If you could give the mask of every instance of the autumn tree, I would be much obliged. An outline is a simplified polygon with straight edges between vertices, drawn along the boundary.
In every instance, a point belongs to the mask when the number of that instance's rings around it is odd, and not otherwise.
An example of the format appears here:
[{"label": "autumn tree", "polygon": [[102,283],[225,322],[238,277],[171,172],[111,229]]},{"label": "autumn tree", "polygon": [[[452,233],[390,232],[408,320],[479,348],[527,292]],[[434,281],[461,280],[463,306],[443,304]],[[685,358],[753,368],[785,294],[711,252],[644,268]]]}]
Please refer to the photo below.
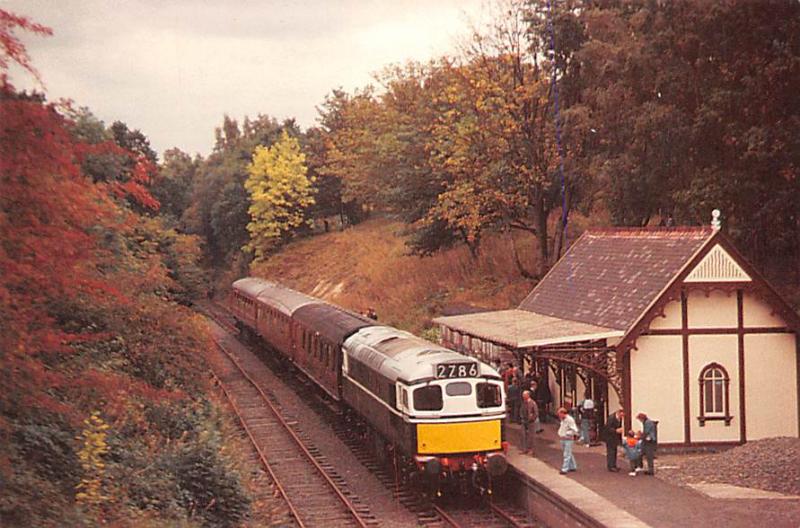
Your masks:
[{"label": "autumn tree", "polygon": [[378,100],[374,96],[372,88],[368,87],[351,95],[341,90],[334,90],[319,109],[321,127],[323,131],[326,150],[325,161],[319,170],[320,175],[336,178],[342,183],[342,200],[346,202],[357,202],[367,206],[381,208],[382,176],[378,144],[380,135],[379,116],[383,109]]},{"label": "autumn tree", "polygon": [[530,45],[525,4],[516,0],[501,3],[501,13],[484,28],[475,29],[471,39],[465,43],[460,62],[448,67],[448,84],[438,95],[437,104],[441,111],[434,125],[430,149],[433,164],[448,175],[446,186],[429,216],[430,220],[441,219],[461,233],[474,252],[478,249],[483,231],[487,229],[514,229],[530,232],[538,239],[539,267],[533,274],[541,276],[552,262],[548,224],[549,213],[554,207],[553,194],[561,189],[554,186],[558,165],[554,138],[550,83],[535,54],[528,53]]},{"label": "autumn tree", "polygon": [[29,68],[23,46],[13,31],[22,28],[44,33],[46,28],[0,10],[0,251],[0,478],[4,487],[0,502],[0,526],[75,526],[114,525],[145,517],[159,524],[238,524],[246,514],[248,502],[234,470],[223,458],[213,405],[204,395],[207,374],[197,361],[198,354],[207,344],[203,325],[175,301],[192,302],[199,251],[195,238],[164,231],[159,218],[139,213],[143,205],[126,181],[96,179],[86,171],[85,157],[107,148],[109,153],[131,156],[105,134],[104,126],[70,121],[71,111],[60,104],[49,104],[43,95],[17,92],[4,73],[12,61]]},{"label": "autumn tree", "polygon": [[326,161],[325,135],[322,129],[318,127],[311,127],[299,138],[303,152],[306,154],[306,163],[309,177],[313,180],[313,193],[316,201],[309,210],[309,215],[315,219],[323,219],[327,217],[338,216],[342,226],[351,220],[345,217],[345,208],[342,198],[342,180],[337,176],[321,173],[324,169]]},{"label": "autumn tree", "polygon": [[251,163],[248,167],[249,176],[245,185],[250,197],[250,205],[248,210],[250,218],[247,228],[250,235],[250,241],[246,247],[255,254],[256,259],[262,259],[280,240],[285,239],[301,226],[309,224],[305,210],[315,202],[311,192],[313,182],[308,178],[304,155],[300,148],[298,140],[284,131],[276,143],[270,147],[256,146]]}]

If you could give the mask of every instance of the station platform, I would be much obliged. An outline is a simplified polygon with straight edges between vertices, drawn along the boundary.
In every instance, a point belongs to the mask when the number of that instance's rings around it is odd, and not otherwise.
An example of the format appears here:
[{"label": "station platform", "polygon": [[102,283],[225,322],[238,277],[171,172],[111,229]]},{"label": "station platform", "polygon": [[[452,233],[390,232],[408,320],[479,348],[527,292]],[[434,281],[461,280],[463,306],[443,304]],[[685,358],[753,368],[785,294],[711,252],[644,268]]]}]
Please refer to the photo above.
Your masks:
[{"label": "station platform", "polygon": [[774,500],[754,493],[754,498],[715,498],[694,489],[680,486],[659,478],[659,460],[656,458],[656,477],[640,474],[634,477],[628,475],[629,465],[620,448],[618,456],[619,472],[609,472],[606,467],[605,444],[589,447],[576,443],[574,449],[578,470],[564,475],[559,474],[562,459],[560,443],[556,434],[557,424],[546,423],[542,433],[536,435],[533,455],[521,453],[518,447],[521,443],[520,425],[513,424],[507,425],[507,437],[511,444],[508,457],[512,470],[547,488],[554,494],[578,508],[595,522],[589,524],[616,528],[718,526],[749,528],[754,526],[787,527],[800,527],[800,500]]}]

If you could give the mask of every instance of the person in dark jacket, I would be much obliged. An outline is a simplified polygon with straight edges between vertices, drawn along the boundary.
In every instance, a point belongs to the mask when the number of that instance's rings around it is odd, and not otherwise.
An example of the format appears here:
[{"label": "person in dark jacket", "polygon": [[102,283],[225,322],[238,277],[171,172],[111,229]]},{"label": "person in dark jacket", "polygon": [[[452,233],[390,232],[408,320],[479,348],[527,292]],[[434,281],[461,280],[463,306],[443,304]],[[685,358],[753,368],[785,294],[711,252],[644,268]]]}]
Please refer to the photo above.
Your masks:
[{"label": "person in dark jacket", "polygon": [[541,425],[541,413],[542,411],[540,403],[537,398],[538,390],[538,382],[535,380],[530,380],[529,391],[537,406],[537,417],[534,424],[536,434],[543,432],[543,429]]},{"label": "person in dark jacket", "polygon": [[538,417],[538,408],[535,401],[531,397],[530,391],[522,391],[522,398],[519,414],[522,427],[522,441],[523,453],[530,453],[533,449],[533,442],[534,438],[533,429]]},{"label": "person in dark jacket", "polygon": [[623,430],[624,410],[618,409],[608,417],[604,431],[604,440],[606,444],[607,458],[607,467],[608,471],[616,472],[620,471],[617,465],[617,450],[621,443],[621,437]]},{"label": "person in dark jacket", "polygon": [[512,379],[508,387],[506,396],[508,405],[507,404],[510,420],[511,422],[515,423],[519,421],[521,396],[520,389],[517,385],[515,380]]},{"label": "person in dark jacket", "polygon": [[651,419],[643,412],[637,413],[637,419],[642,422],[643,426],[642,435],[642,454],[647,463],[647,469],[644,474],[653,475],[655,472],[654,461],[657,448],[657,422]]},{"label": "person in dark jacket", "polygon": [[540,409],[540,419],[542,423],[547,421],[550,410],[550,405],[552,402],[552,395],[545,378],[538,383],[538,389],[535,397]]}]

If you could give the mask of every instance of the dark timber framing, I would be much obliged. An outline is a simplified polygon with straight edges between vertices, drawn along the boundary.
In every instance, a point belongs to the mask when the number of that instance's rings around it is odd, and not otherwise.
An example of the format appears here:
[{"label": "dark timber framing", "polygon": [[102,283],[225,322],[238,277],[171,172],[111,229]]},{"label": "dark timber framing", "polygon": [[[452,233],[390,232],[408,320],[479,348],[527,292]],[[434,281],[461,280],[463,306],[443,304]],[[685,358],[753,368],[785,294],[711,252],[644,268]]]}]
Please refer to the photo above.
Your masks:
[{"label": "dark timber framing", "polygon": [[682,289],[680,297],[681,303],[681,325],[682,347],[683,379],[683,403],[684,425],[684,442],[687,444],[691,443],[690,404],[689,365],[689,342],[688,319],[688,303],[686,290]]},{"label": "dark timber framing", "polygon": [[[625,427],[630,430],[633,417],[631,356],[637,348],[636,341],[641,336],[680,336],[682,352],[683,406],[684,431],[682,442],[666,443],[662,445],[680,447],[726,446],[738,445],[747,441],[747,423],[745,336],[759,334],[795,334],[798,434],[800,438],[800,314],[794,311],[772,286],[742,255],[721,231],[710,236],[700,248],[690,257],[664,288],[628,329],[617,344],[597,347],[614,356],[616,369],[598,368],[599,363],[593,362],[588,363],[578,355],[591,351],[573,343],[512,351],[520,357],[542,360],[552,366],[572,364],[604,379],[610,390],[616,390],[626,415]],[[738,407],[739,429],[738,440],[692,442],[691,384],[697,382],[691,377],[690,360],[690,336],[726,335],[737,337]],[[690,328],[688,318],[688,299],[693,292],[704,292],[707,297],[714,291],[721,291],[730,296],[736,293],[737,322],[727,327],[710,327]],[[750,276],[749,282],[744,280],[695,282],[683,282],[717,244]],[[771,307],[771,314],[783,320],[782,326],[744,326],[744,299],[751,295]],[[673,328],[650,328],[651,324],[657,317],[665,317],[666,306],[673,302],[681,302],[681,326]],[[727,425],[735,412],[727,404],[725,417],[700,417],[706,420],[725,419]],[[611,372],[617,372],[620,379],[612,380]],[[730,388],[725,393],[729,399]]]},{"label": "dark timber framing", "polygon": [[747,439],[746,430],[746,406],[745,377],[744,328],[744,316],[743,312],[744,298],[743,289],[737,290],[737,319],[738,341],[738,366],[739,370],[738,374],[739,390],[739,406],[740,442],[744,443]]},{"label": "dark timber framing", "polygon": [[624,374],[623,378],[624,404],[623,408],[625,413],[624,419],[625,423],[625,430],[630,430],[632,427],[632,407],[631,396],[632,392],[631,381],[631,362],[630,353],[624,354],[623,363],[623,368]]},{"label": "dark timber framing", "polygon": [[[715,445],[737,445],[747,441],[744,336],[750,334],[796,334],[796,363],[797,395],[798,437],[800,432],[800,317],[762,276],[741,254],[721,232],[711,237],[691,259],[627,333],[617,346],[617,352],[623,354],[626,421],[626,429],[630,428],[631,392],[631,380],[630,355],[636,348],[636,341],[639,336],[682,336],[684,420],[684,442],[665,444],[665,446],[684,447],[696,447]],[[739,434],[739,441],[691,442],[691,418],[689,366],[689,339],[690,335],[736,335],[738,344]],[[689,328],[687,300],[689,291],[705,291],[707,295],[714,289],[737,295],[737,327],[703,328]],[[684,283],[684,279],[718,243],[751,278],[751,282],[697,283]],[[783,319],[787,326],[773,327],[744,327],[744,292],[752,293],[771,306],[773,315]],[[672,301],[681,301],[681,328],[651,329],[650,325],[657,316],[663,316],[665,307]]]},{"label": "dark timber framing", "polygon": [[[704,328],[693,328],[688,330],[691,335],[735,335],[740,333],[747,334],[772,334],[795,333],[787,327],[746,327],[738,328],[734,327],[722,328],[702,327]],[[658,336],[683,335],[683,328],[679,329],[651,329],[641,334],[647,336]]]}]

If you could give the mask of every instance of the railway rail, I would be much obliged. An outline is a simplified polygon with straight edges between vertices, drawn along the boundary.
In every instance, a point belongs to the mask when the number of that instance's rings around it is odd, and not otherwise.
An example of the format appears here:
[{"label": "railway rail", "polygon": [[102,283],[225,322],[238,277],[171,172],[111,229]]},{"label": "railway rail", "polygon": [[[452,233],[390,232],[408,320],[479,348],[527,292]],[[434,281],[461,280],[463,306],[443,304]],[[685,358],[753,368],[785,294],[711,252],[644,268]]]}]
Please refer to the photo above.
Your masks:
[{"label": "railway rail", "polygon": [[248,374],[245,365],[216,338],[215,343],[227,361],[216,364],[215,375],[231,405],[258,454],[262,464],[269,474],[287,505],[298,526],[356,526],[365,528],[377,525],[377,521],[365,506],[349,492],[344,482],[319,456],[313,446],[308,446],[294,431],[267,394]]},{"label": "railway rail", "polygon": [[[403,482],[385,465],[379,462],[371,451],[352,432],[351,425],[345,421],[342,414],[331,407],[329,402],[322,397],[307,402],[320,417],[327,421],[337,435],[363,465],[388,489],[392,492],[396,500],[417,517],[418,525],[435,527],[440,526],[465,527],[471,526],[529,528],[544,526],[531,517],[529,513],[516,507],[504,500],[486,502],[478,506],[474,504],[468,506],[434,502],[418,493],[408,482]],[[204,308],[205,313],[230,334],[237,334],[238,330],[224,307],[215,304]],[[308,395],[308,386],[301,380],[283,376],[281,380],[291,386],[294,390]],[[270,368],[280,368],[276,361]]]},{"label": "railway rail", "polygon": [[507,504],[499,505],[493,502],[489,502],[482,507],[476,507],[472,505],[461,506],[457,505],[448,505],[432,504],[433,508],[442,520],[449,526],[456,528],[461,528],[473,526],[478,527],[490,527],[535,528],[545,526],[530,517],[526,512]]}]

